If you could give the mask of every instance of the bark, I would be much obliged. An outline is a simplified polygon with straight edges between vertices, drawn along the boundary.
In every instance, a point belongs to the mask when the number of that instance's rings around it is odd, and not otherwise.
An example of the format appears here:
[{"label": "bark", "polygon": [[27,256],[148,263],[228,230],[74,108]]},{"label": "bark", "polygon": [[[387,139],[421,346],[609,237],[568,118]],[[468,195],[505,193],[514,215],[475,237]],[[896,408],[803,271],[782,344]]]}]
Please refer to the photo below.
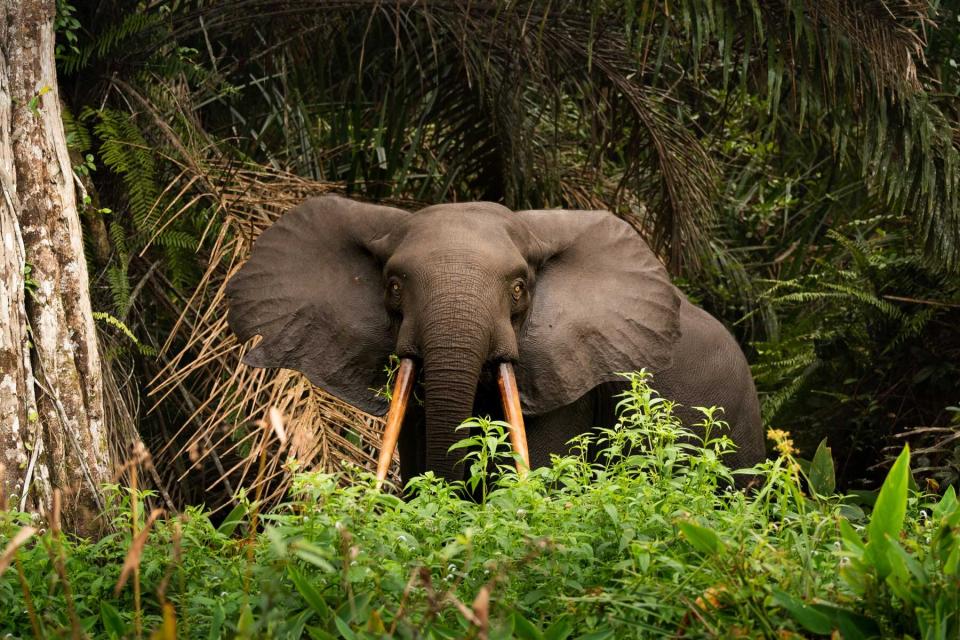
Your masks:
[{"label": "bark", "polygon": [[[36,465],[43,452],[42,429],[37,417],[29,350],[24,285],[25,259],[23,242],[17,217],[19,205],[17,196],[11,132],[11,105],[9,79],[5,51],[0,51],[0,509],[10,499],[10,505],[23,509],[41,506],[32,501],[28,502],[30,491],[24,491],[25,486],[33,488],[32,496],[43,504],[48,502],[50,495],[49,474],[45,464]],[[0,21],[5,21],[7,15],[2,15]],[[0,22],[5,31],[5,22]]]},{"label": "bark", "polygon": [[[10,491],[20,491],[20,500],[29,508],[43,512],[52,486],[65,493],[61,518],[76,531],[87,533],[102,502],[100,486],[112,478],[104,416],[103,382],[90,299],[73,176],[61,118],[54,59],[54,0],[0,0],[0,80],[3,90],[0,140],[4,197],[2,210],[3,244],[0,313],[5,328],[0,333],[0,450],[6,470],[0,477]],[[24,265],[29,265],[31,284],[25,291]]]}]

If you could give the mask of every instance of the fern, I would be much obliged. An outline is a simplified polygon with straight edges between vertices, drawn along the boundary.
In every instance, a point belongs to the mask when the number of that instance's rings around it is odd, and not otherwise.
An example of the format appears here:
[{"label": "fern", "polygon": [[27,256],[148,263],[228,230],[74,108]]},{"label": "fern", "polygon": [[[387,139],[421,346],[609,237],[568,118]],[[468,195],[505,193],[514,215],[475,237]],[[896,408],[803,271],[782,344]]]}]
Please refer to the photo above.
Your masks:
[{"label": "fern", "polygon": [[158,353],[154,348],[139,341],[128,326],[116,317],[106,312],[93,312],[94,319],[101,321],[117,329],[131,341],[142,355],[149,356],[154,356]]},{"label": "fern", "polygon": [[62,104],[61,109],[62,119],[68,148],[72,151],[83,153],[91,149],[92,145],[92,138],[89,130],[82,121],[78,120],[68,106]]},{"label": "fern", "polygon": [[198,240],[194,234],[178,229],[169,229],[157,235],[156,244],[173,249],[178,249],[192,251],[196,250],[198,246]]},{"label": "fern", "polygon": [[186,250],[180,247],[167,245],[163,247],[164,262],[168,272],[171,281],[179,290],[187,290],[196,279],[198,275],[196,263],[196,258],[192,250]]},{"label": "fern", "polygon": [[95,60],[104,59],[118,51],[129,42],[136,41],[140,44],[150,31],[163,24],[167,20],[162,12],[148,12],[141,10],[126,12],[118,22],[102,25],[93,39],[74,47],[69,51],[62,51],[58,61],[58,67],[63,74],[72,74],[88,66]]},{"label": "fern", "polygon": [[101,143],[99,155],[104,164],[123,178],[132,217],[136,230],[145,234],[155,225],[159,191],[153,149],[134,122],[132,115],[106,108],[96,111],[86,109],[82,117],[86,119],[95,119],[94,131]]},{"label": "fern", "polygon": [[[882,224],[866,235],[849,226],[850,236],[831,230],[826,235],[832,242],[830,260],[818,260],[816,273],[781,281],[768,281],[761,299],[774,307],[785,320],[782,326],[785,334],[770,342],[757,344],[759,357],[753,368],[759,387],[765,389],[762,411],[765,420],[794,420],[816,424],[816,412],[833,402],[832,417],[840,413],[836,406],[848,405],[858,424],[870,421],[873,408],[893,393],[915,393],[898,390],[911,379],[902,372],[921,365],[912,361],[918,352],[936,354],[926,343],[933,322],[948,317],[951,297],[960,296],[958,283],[939,272],[927,273],[924,258],[910,248],[910,239],[882,231]],[[813,430],[820,437],[831,432]],[[821,428],[837,428],[835,423]]]},{"label": "fern", "polygon": [[109,265],[106,271],[106,277],[109,287],[114,309],[118,313],[123,313],[127,308],[130,301],[131,289],[128,276],[128,271],[126,263]]},{"label": "fern", "polygon": [[761,413],[763,422],[768,425],[772,423],[781,411],[801,390],[805,388],[813,375],[820,367],[822,363],[814,358],[805,369],[797,375],[785,386],[764,398]]}]

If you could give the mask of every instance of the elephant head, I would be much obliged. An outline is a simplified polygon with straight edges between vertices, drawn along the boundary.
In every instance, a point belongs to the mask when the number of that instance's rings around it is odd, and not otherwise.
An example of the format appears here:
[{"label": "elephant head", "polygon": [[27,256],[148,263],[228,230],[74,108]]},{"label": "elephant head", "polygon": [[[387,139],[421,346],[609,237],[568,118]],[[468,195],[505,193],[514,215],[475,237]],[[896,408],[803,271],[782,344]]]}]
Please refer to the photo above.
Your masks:
[{"label": "elephant head", "polygon": [[449,479],[457,478],[456,456],[447,450],[459,438],[454,429],[471,415],[478,383],[485,368],[502,363],[513,363],[523,412],[533,416],[567,405],[599,384],[616,379],[618,371],[668,366],[677,337],[680,297],[655,255],[629,225],[606,211],[513,211],[492,203],[444,204],[412,213],[326,195],[308,200],[282,217],[257,240],[250,259],[228,283],[229,324],[242,341],[259,334],[263,340],[244,357],[247,364],[259,367],[282,367],[301,371],[316,385],[366,412],[382,416],[388,404],[374,392],[385,383],[384,367],[391,353],[417,363],[423,372],[426,467]]}]

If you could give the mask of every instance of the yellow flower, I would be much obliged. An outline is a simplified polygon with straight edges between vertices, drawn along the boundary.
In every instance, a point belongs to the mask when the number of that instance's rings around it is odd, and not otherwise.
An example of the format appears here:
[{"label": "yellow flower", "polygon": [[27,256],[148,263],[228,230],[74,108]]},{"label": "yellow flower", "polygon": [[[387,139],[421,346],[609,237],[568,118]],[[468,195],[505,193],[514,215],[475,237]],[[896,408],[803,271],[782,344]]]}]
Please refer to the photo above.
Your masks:
[{"label": "yellow flower", "polygon": [[781,456],[788,457],[799,453],[794,444],[789,432],[781,429],[770,428],[767,433],[767,437],[771,440],[775,442],[775,447]]}]

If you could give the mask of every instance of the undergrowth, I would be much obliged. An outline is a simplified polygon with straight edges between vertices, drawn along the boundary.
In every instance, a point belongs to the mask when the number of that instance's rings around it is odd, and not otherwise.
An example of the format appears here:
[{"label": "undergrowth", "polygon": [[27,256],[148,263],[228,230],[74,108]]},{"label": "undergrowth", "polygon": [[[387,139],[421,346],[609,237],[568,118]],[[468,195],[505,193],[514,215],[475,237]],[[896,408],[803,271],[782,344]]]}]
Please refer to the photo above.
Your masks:
[{"label": "undergrowth", "polygon": [[[644,374],[633,374],[617,427],[578,439],[572,454],[518,478],[503,424],[479,419],[467,456],[469,490],[426,475],[411,482],[407,501],[376,489],[373,476],[350,467],[338,474],[300,473],[289,502],[263,514],[246,495],[218,528],[199,507],[168,518],[142,512],[143,495],[115,486],[109,514],[113,532],[96,541],[69,539],[52,528],[29,535],[30,515],[0,511],[0,572],[0,633],[3,637],[396,638],[517,638],[550,640],[664,636],[779,637],[840,633],[845,638],[881,636],[956,638],[960,632],[960,509],[952,487],[942,498],[913,491],[906,448],[890,471],[869,516],[853,497],[833,495],[833,466],[826,446],[808,464],[796,459],[788,434],[772,431],[780,455],[748,472],[754,487],[740,492],[731,487],[736,476],[721,464],[731,446],[715,410],[703,410],[705,438],[690,440],[672,414],[672,404],[652,391]],[[498,477],[480,477],[499,463]]]}]

